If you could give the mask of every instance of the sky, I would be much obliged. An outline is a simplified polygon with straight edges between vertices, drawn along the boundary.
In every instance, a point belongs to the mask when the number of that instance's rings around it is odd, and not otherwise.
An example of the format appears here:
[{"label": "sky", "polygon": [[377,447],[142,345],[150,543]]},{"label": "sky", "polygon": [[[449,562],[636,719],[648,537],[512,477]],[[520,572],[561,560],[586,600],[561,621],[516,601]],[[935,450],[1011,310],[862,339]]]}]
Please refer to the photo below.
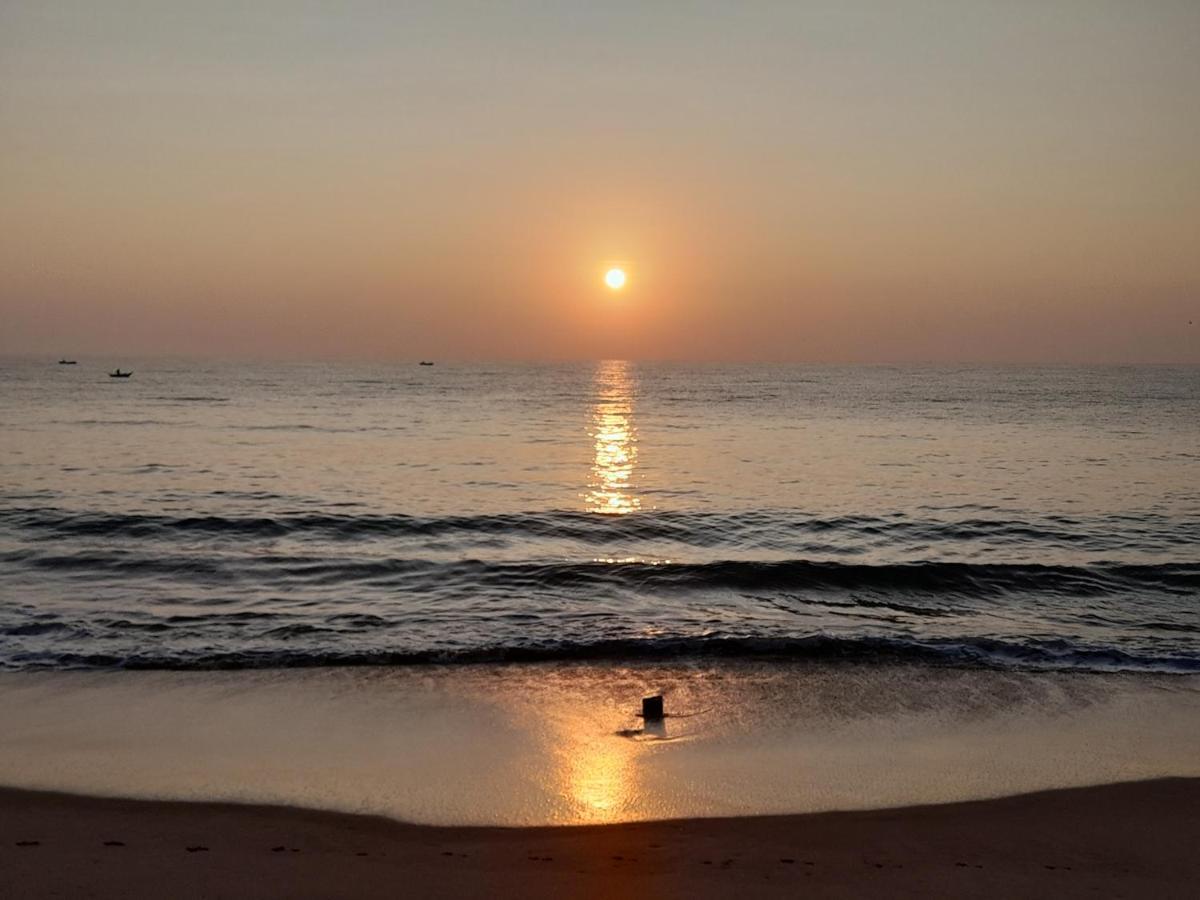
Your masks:
[{"label": "sky", "polygon": [[[1200,362],[1200,2],[1086,0],[754,2],[234,2],[0,0],[0,353],[298,358],[563,360],[605,358],[711,361],[866,362]],[[609,291],[602,277],[615,264],[629,273],[624,290]]]}]

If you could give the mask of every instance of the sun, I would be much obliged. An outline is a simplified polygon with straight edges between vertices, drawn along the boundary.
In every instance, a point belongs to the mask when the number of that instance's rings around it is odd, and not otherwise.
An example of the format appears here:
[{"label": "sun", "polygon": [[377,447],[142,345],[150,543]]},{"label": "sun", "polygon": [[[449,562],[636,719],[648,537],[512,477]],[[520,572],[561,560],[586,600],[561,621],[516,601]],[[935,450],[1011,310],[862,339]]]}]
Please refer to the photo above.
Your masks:
[{"label": "sun", "polygon": [[613,290],[619,290],[625,285],[627,278],[625,271],[618,267],[608,269],[604,276],[604,280],[607,286]]}]

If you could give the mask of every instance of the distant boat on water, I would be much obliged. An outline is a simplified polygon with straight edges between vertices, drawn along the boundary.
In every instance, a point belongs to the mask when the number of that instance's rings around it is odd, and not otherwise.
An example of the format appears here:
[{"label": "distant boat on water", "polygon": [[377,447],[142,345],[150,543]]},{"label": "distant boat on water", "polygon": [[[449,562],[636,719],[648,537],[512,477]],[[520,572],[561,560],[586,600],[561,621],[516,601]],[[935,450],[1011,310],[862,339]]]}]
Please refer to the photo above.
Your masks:
[{"label": "distant boat on water", "polygon": [[59,365],[76,365],[78,361],[71,359],[61,358],[58,362]]},{"label": "distant boat on water", "polygon": [[128,378],[132,375],[132,371],[122,372],[119,368],[107,374],[111,378]]},{"label": "distant boat on water", "polygon": [[435,362],[429,361],[425,361],[423,360],[419,362],[419,365],[424,366],[433,366]]}]

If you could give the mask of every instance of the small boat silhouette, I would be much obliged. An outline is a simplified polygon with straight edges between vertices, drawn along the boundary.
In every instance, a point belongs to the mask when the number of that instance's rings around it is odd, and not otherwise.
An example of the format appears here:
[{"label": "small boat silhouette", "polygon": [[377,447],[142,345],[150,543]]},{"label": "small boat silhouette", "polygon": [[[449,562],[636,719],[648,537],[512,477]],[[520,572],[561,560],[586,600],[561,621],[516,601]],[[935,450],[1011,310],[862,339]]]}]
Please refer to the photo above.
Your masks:
[{"label": "small boat silhouette", "polygon": [[422,360],[419,363],[420,366],[433,366],[435,362]]},{"label": "small boat silhouette", "polygon": [[132,375],[132,371],[122,372],[119,368],[107,374],[111,378],[128,378]]},{"label": "small boat silhouette", "polygon": [[59,365],[76,365],[78,361],[71,359],[61,358],[58,362]]}]

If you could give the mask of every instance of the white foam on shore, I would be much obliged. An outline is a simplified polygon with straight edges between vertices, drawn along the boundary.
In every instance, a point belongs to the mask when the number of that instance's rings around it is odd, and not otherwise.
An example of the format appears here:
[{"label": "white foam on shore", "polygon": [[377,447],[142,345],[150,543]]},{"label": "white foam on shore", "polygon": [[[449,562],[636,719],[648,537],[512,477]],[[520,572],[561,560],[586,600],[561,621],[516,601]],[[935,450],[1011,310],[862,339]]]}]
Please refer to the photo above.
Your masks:
[{"label": "white foam on shore", "polygon": [[[1013,673],[932,668],[726,662],[664,665],[561,664],[228,672],[7,673],[0,676],[0,785],[135,797],[264,802],[385,815],[418,823],[518,825],[593,823],[682,817],[804,812],[956,801],[1052,788],[1175,775],[1200,776],[1200,677]],[[646,734],[636,712],[642,695],[665,691],[669,712],[692,714],[668,719],[661,734]]]}]

